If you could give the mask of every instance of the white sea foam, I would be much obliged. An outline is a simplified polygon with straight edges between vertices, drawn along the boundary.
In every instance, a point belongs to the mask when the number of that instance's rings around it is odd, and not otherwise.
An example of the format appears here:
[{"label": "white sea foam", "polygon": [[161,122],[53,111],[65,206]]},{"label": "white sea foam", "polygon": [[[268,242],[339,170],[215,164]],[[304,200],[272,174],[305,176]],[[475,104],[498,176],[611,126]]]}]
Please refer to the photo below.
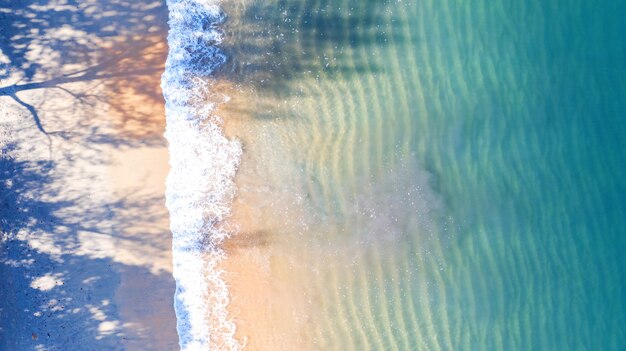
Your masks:
[{"label": "white sea foam", "polygon": [[173,238],[173,273],[177,286],[175,297],[175,306],[180,346],[181,350],[241,350],[241,344],[234,338],[235,324],[228,319],[227,310],[229,299],[227,287],[217,266],[224,256],[219,244],[228,236],[227,232],[216,226],[230,214],[230,206],[235,190],[233,180],[241,155],[241,147],[238,142],[229,140],[223,135],[218,118],[213,112],[215,102],[207,98],[211,85],[210,74],[228,59],[219,48],[222,38],[222,33],[218,26],[224,21],[224,15],[215,1],[199,0],[168,0],[170,30],[168,40],[170,49],[161,83],[166,103],[167,126],[165,135],[169,143],[171,170],[167,179],[166,203],[170,213]]}]

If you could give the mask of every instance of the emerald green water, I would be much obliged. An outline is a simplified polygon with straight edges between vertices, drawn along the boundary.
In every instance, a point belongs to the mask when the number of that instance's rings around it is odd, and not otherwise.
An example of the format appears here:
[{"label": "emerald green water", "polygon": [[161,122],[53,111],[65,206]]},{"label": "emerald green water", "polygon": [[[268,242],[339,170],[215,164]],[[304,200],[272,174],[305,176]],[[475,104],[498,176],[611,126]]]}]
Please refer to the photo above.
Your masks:
[{"label": "emerald green water", "polygon": [[223,73],[246,96],[250,107],[236,106],[242,117],[240,136],[244,144],[239,193],[242,201],[255,197],[268,242],[293,256],[293,266],[304,282],[292,289],[305,293],[317,315],[308,326],[312,350],[621,350],[626,344],[626,157],[626,24],[623,18],[624,1],[369,1],[275,0],[225,3],[224,9],[230,16],[226,31],[230,61]]}]

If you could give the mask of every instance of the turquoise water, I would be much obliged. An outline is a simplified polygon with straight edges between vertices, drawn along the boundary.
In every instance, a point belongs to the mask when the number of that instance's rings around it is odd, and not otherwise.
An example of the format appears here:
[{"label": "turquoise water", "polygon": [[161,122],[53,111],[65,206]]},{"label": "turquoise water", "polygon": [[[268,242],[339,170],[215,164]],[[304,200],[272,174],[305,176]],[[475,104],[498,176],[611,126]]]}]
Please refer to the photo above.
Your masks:
[{"label": "turquoise water", "polygon": [[250,106],[233,105],[244,150],[239,176],[239,201],[253,201],[263,215],[258,221],[270,243],[294,254],[294,267],[303,278],[302,289],[319,315],[307,325],[312,350],[621,350],[626,344],[626,271],[623,252],[626,248],[626,24],[623,18],[624,1],[373,1],[273,0],[223,4],[228,17],[224,50],[230,56],[221,76],[234,82]]}]

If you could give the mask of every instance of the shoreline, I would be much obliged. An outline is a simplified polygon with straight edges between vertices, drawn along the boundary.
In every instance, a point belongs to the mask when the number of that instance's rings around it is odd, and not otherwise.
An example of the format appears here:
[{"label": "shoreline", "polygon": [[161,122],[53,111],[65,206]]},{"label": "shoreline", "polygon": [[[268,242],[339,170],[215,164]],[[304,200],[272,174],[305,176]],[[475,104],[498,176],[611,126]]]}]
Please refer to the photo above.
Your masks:
[{"label": "shoreline", "polygon": [[[167,8],[152,8],[150,23],[133,22],[142,6],[128,3],[128,12],[119,14],[118,22],[126,19],[142,28],[131,28],[132,35],[107,36],[100,32],[86,33],[78,31],[68,36],[75,41],[92,40],[94,46],[68,63],[57,56],[32,63],[43,67],[26,83],[35,83],[37,89],[18,91],[19,101],[8,96],[0,96],[6,118],[1,127],[12,134],[0,147],[15,147],[11,154],[15,161],[1,166],[17,168],[14,213],[29,210],[24,219],[11,224],[16,230],[6,244],[11,246],[12,258],[0,257],[2,271],[19,281],[4,280],[0,289],[4,298],[13,290],[16,300],[1,318],[0,334],[7,348],[86,348],[170,350],[179,346],[173,305],[174,289],[169,213],[165,207],[164,188],[168,165],[168,149],[163,134],[165,126],[163,97],[159,87],[166,54]],[[301,324],[292,324],[294,311],[305,319],[308,314],[306,304],[293,296],[288,287],[298,273],[290,269],[281,248],[262,236],[257,239],[245,236],[259,227],[245,212],[249,210],[234,202],[228,223],[237,222],[241,230],[223,243],[228,256],[219,266],[229,287],[228,317],[237,324],[236,338],[250,349],[290,349],[296,345],[303,347],[311,340]],[[221,129],[227,136],[246,121],[248,111],[238,117],[231,102],[220,106],[215,113],[225,121]],[[217,88],[233,98],[242,94],[228,81]],[[271,261],[270,271],[254,264],[260,259]],[[3,83],[3,88],[24,78],[16,76]],[[16,313],[27,309],[31,314]]]}]

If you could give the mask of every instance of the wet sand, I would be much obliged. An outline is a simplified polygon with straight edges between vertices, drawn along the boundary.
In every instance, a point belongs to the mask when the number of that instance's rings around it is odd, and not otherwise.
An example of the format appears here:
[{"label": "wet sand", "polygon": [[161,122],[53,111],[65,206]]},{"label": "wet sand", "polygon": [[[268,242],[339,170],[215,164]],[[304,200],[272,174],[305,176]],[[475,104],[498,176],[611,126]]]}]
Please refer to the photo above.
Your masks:
[{"label": "wet sand", "polygon": [[255,142],[256,121],[251,117],[257,107],[249,103],[259,100],[247,95],[249,91],[222,79],[214,87],[214,91],[229,97],[229,102],[219,105],[216,114],[224,121],[223,128],[227,137],[236,138],[243,143],[244,152],[236,178],[237,194],[232,205],[232,214],[225,224],[233,235],[223,243],[228,257],[222,262],[223,277],[229,286],[230,298],[229,313],[237,327],[236,337],[243,342],[248,350],[301,350],[312,349],[312,328],[314,313],[308,282],[302,280],[301,269],[306,262],[306,253],[297,254],[298,248],[282,240],[276,234],[284,227],[297,228],[297,223],[289,223],[290,219],[296,220],[302,217],[296,214],[277,216],[277,205],[284,201],[277,192],[271,198],[266,196],[266,183],[257,176],[258,160],[253,160],[253,149],[258,146]]}]

